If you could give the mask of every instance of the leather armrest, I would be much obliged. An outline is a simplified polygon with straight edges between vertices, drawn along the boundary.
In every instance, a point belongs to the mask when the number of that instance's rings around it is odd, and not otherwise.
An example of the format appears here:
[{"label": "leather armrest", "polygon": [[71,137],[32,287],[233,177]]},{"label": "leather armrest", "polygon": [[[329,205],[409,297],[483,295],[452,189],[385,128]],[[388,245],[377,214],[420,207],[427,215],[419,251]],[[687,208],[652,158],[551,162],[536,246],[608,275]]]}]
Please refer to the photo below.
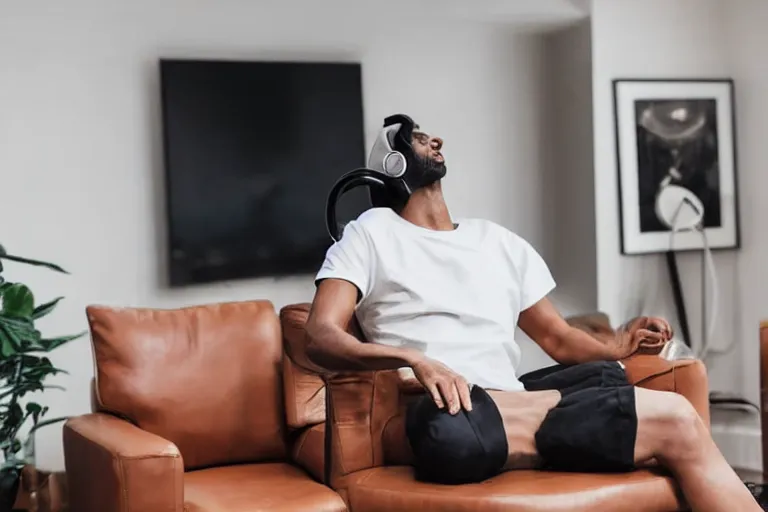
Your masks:
[{"label": "leather armrest", "polygon": [[326,462],[326,475],[325,482],[336,488],[340,478],[354,472],[384,465],[383,433],[386,426],[400,411],[402,406],[400,390],[401,379],[396,370],[345,372],[325,376],[327,395],[326,399],[327,409],[326,427],[329,435],[330,448]]},{"label": "leather armrest", "polygon": [[65,423],[63,431],[64,452],[71,508],[80,512],[102,512],[107,511],[138,512],[183,512],[183,461],[179,450],[173,443],[119,418],[103,413],[94,413],[72,418]]},{"label": "leather armrest", "polygon": [[326,429],[325,423],[321,423],[304,429],[299,435],[292,447],[292,457],[293,461],[304,469],[319,482],[324,482],[325,450],[325,435]]},{"label": "leather armrest", "polygon": [[644,388],[678,393],[686,397],[695,408],[706,425],[710,428],[709,388],[706,368],[702,361],[689,359],[670,361],[653,354],[636,354],[623,360],[629,381],[635,385]]}]

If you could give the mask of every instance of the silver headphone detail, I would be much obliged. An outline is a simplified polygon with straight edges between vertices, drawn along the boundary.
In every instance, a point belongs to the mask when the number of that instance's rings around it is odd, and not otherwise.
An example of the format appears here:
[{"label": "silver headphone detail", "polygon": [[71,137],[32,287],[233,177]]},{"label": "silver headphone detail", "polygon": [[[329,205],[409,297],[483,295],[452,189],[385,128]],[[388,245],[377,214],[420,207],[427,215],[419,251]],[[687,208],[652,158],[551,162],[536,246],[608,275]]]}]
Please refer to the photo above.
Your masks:
[{"label": "silver headphone detail", "polygon": [[407,167],[407,163],[403,154],[397,151],[389,151],[384,157],[382,164],[382,168],[385,174],[393,178],[398,178],[405,174]]}]

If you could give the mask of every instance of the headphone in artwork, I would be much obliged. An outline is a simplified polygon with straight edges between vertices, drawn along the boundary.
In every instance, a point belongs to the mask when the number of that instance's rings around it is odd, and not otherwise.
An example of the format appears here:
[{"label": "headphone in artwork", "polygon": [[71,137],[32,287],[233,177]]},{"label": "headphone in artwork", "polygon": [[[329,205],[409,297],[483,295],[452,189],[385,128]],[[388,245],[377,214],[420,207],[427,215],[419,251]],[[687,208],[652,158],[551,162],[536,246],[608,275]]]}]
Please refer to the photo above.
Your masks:
[{"label": "headphone in artwork", "polygon": [[682,186],[671,184],[673,176],[669,175],[661,182],[655,203],[655,213],[660,222],[673,232],[694,230],[699,228],[703,223],[704,217],[704,206],[700,199],[690,190]]}]

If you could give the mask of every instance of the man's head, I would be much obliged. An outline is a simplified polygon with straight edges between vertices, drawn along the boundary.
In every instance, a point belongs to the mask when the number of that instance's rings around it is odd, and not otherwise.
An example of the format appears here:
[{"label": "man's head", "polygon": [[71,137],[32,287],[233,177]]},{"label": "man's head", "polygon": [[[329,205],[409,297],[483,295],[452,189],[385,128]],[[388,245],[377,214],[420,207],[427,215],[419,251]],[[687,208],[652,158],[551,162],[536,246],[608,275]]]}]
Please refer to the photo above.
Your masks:
[{"label": "man's head", "polygon": [[403,209],[413,192],[419,189],[436,183],[446,175],[446,165],[441,151],[443,143],[442,139],[430,135],[424,131],[408,115],[398,114],[387,117],[384,121],[383,129],[373,147],[369,156],[369,167],[395,178],[384,187],[370,187],[371,202],[375,207],[386,206],[399,212]]},{"label": "man's head", "polygon": [[433,184],[443,178],[446,174],[447,170],[444,157],[441,152],[443,140],[422,130],[409,116],[398,114],[385,118],[384,128],[394,125],[399,124],[400,128],[395,135],[393,142],[393,148],[405,156],[407,164],[406,172],[403,178],[412,190]]}]

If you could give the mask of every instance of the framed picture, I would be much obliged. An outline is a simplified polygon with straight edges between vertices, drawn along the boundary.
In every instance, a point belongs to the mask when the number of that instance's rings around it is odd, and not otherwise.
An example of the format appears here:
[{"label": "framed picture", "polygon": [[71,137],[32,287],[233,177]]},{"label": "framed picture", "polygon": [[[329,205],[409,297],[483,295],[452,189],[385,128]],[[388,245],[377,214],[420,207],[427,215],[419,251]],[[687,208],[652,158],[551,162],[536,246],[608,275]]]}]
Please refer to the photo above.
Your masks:
[{"label": "framed picture", "polygon": [[[636,254],[703,249],[706,243],[712,249],[739,248],[739,227],[734,92],[731,79],[672,80],[618,79],[613,81],[614,107],[617,153],[621,239],[621,253]],[[671,191],[688,197],[701,222],[695,227],[679,228],[676,216],[673,230],[663,211],[669,211],[669,202],[662,204],[658,198],[677,197]],[[691,192],[695,197],[678,187],[664,188],[675,185]]]}]

